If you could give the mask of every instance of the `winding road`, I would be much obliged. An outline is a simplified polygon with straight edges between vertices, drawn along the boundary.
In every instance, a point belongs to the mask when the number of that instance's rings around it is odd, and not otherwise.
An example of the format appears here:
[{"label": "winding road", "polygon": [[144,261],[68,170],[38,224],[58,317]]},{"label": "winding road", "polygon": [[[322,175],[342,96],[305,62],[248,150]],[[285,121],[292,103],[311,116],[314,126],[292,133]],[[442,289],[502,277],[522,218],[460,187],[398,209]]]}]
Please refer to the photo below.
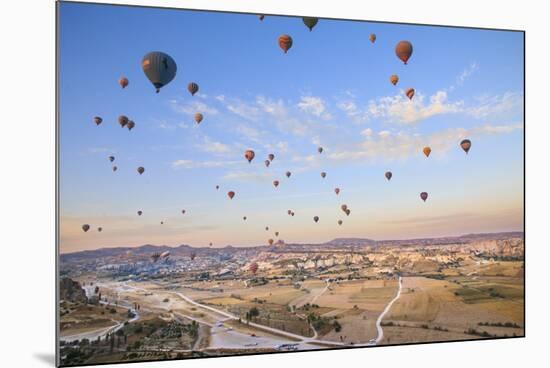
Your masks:
[{"label": "winding road", "polygon": [[384,335],[381,323],[386,314],[388,313],[392,306],[394,302],[398,300],[400,296],[402,289],[402,279],[400,275],[399,280],[399,285],[397,294],[389,303],[384,310],[379,316],[376,322],[376,326],[378,334],[378,335],[375,341],[377,345],[382,339],[383,339]]}]

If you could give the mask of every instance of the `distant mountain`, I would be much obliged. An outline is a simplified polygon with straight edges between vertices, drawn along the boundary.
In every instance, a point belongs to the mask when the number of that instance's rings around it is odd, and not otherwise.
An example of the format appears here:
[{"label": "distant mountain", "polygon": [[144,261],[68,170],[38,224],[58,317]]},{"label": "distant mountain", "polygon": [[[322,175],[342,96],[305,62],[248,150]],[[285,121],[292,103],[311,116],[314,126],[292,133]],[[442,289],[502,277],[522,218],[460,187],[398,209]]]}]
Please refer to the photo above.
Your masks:
[{"label": "distant mountain", "polygon": [[[436,245],[459,244],[466,244],[477,241],[502,240],[512,238],[524,238],[524,232],[502,232],[500,233],[489,233],[469,234],[458,236],[394,240],[375,240],[368,238],[337,238],[324,243],[315,244],[293,243],[287,244],[282,247],[277,247],[278,251],[283,251],[287,249],[306,251],[313,248],[319,249],[350,248],[362,247],[401,246]],[[153,253],[158,252],[170,251],[173,256],[184,256],[188,255],[192,252],[201,254],[218,253],[228,253],[271,249],[275,247],[258,246],[246,247],[227,246],[223,248],[195,247],[184,244],[174,247],[163,245],[159,246],[149,244],[136,247],[128,247],[102,248],[94,250],[89,250],[63,254],[60,257],[62,262],[95,259],[93,258],[115,257],[123,255],[129,252],[134,255],[141,256],[139,255],[147,256]]]}]

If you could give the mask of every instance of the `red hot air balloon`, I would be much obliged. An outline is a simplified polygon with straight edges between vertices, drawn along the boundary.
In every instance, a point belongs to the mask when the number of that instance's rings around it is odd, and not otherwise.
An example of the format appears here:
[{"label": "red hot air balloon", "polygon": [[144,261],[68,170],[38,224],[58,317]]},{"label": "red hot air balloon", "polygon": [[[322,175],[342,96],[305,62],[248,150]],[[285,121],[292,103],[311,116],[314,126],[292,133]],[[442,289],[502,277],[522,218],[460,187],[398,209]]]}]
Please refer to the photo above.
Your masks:
[{"label": "red hot air balloon", "polygon": [[278,39],[278,41],[279,47],[284,51],[285,55],[292,46],[293,42],[293,41],[291,37],[289,35],[283,34]]},{"label": "red hot air balloon", "polygon": [[421,192],[420,195],[421,199],[425,202],[426,201],[428,197],[428,193],[426,192]]},{"label": "red hot air balloon", "polygon": [[406,95],[409,99],[409,100],[413,100],[412,99],[415,93],[415,90],[412,88],[408,88],[405,93]]},{"label": "red hot air balloon", "polygon": [[413,48],[412,44],[408,41],[401,41],[396,45],[395,52],[397,57],[406,65],[413,52]]},{"label": "red hot air balloon", "polygon": [[249,266],[249,270],[255,275],[258,270],[258,268],[259,268],[257,263],[255,262],[253,263]]},{"label": "red hot air balloon", "polygon": [[233,199],[234,195],[235,197],[235,192],[233,191],[229,191],[227,194],[230,199]]},{"label": "red hot air balloon", "polygon": [[465,139],[461,141],[460,145],[463,150],[468,154],[469,151],[471,147],[471,141],[469,139]]},{"label": "red hot air balloon", "polygon": [[250,164],[253,159],[254,159],[255,155],[255,154],[253,150],[246,150],[244,156],[248,161]]}]

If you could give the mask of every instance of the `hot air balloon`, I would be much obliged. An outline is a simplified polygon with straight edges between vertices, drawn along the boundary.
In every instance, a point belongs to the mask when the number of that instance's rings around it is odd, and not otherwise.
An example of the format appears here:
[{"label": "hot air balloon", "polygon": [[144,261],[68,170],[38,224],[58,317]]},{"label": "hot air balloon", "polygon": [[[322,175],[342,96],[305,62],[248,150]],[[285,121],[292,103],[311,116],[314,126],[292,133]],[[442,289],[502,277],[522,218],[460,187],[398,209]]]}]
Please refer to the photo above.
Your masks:
[{"label": "hot air balloon", "polygon": [[193,261],[196,257],[196,253],[194,252],[193,251],[190,255],[190,259]]},{"label": "hot air balloon", "polygon": [[273,161],[275,157],[275,155],[271,153],[271,154],[268,155],[268,157],[269,161]]},{"label": "hot air balloon", "polygon": [[252,150],[246,150],[244,156],[248,161],[250,164],[252,160],[253,160],[255,156],[255,152]]},{"label": "hot air balloon", "polygon": [[235,192],[233,191],[229,191],[227,194],[230,199],[233,199],[234,195],[235,197]]},{"label": "hot air balloon", "polygon": [[288,211],[287,209],[287,214],[290,215],[291,215],[292,211],[289,209]]},{"label": "hot air balloon", "polygon": [[428,193],[426,192],[421,192],[420,195],[421,199],[425,202],[428,197]]},{"label": "hot air balloon", "polygon": [[274,242],[274,240],[270,238],[271,239],[268,239],[269,246],[270,244],[271,246]]},{"label": "hot air balloon", "polygon": [[200,113],[196,113],[194,116],[194,120],[195,120],[197,124],[200,124],[203,119],[203,115]]},{"label": "hot air balloon", "polygon": [[341,206],[341,210],[345,212],[346,212],[347,208],[347,205],[346,204],[342,204]]},{"label": "hot air balloon", "polygon": [[258,269],[258,264],[256,262],[252,263],[249,267],[250,271],[254,274],[256,274],[256,273]]},{"label": "hot air balloon", "polygon": [[247,219],[247,217],[245,216],[243,216],[243,220],[246,221]]},{"label": "hot air balloon", "polygon": [[431,148],[427,146],[423,148],[423,153],[424,153],[426,157],[430,157],[429,156],[431,152]]},{"label": "hot air balloon", "polygon": [[129,80],[125,77],[121,77],[118,82],[119,84],[123,89],[127,87],[129,83]]},{"label": "hot air balloon", "polygon": [[308,27],[311,32],[318,22],[318,18],[312,17],[303,17],[302,19],[304,24]]},{"label": "hot air balloon", "polygon": [[291,48],[293,43],[292,39],[289,35],[283,34],[285,35],[281,35],[278,39],[278,42],[279,46],[284,52],[286,54],[290,48]]},{"label": "hot air balloon", "polygon": [[326,172],[321,172],[321,174],[320,174],[322,178],[325,178],[326,176]]},{"label": "hot air balloon", "polygon": [[399,59],[406,65],[413,52],[413,48],[412,44],[408,41],[401,41],[396,45],[395,52],[396,54]]},{"label": "hot air balloon", "polygon": [[86,232],[90,229],[90,225],[89,224],[86,224],[82,225],[82,229],[85,233]]},{"label": "hot air balloon", "polygon": [[319,221],[319,217],[318,216],[314,216],[313,218],[314,222],[318,223],[317,222]]},{"label": "hot air balloon", "polygon": [[141,216],[143,212],[140,210],[137,211],[138,216]]},{"label": "hot air balloon", "polygon": [[392,177],[392,172],[388,171],[385,173],[386,180],[387,178],[388,182]]},{"label": "hot air balloon", "polygon": [[323,151],[323,147],[318,147],[318,149],[317,149],[319,154],[321,154]]},{"label": "hot air balloon", "polygon": [[209,246],[212,247],[213,243],[211,242],[210,241]]},{"label": "hot air balloon", "polygon": [[269,160],[265,160],[264,163],[266,167],[269,167],[270,163],[270,161]]},{"label": "hot air balloon", "polygon": [[294,216],[296,214],[293,212],[292,211],[291,216]]},{"label": "hot air balloon", "polygon": [[278,188],[279,182],[278,180],[274,180],[273,183],[273,184],[276,188],[277,186]]},{"label": "hot air balloon", "polygon": [[277,232],[279,231],[275,232],[275,236],[278,237],[279,236],[279,232]]},{"label": "hot air balloon", "polygon": [[143,167],[139,167],[138,166],[137,171],[140,175],[144,173],[145,169]]},{"label": "hot air balloon", "polygon": [[370,34],[369,36],[369,40],[372,42],[370,43],[374,43],[376,40],[376,34],[372,33],[374,34]]},{"label": "hot air balloon", "polygon": [[266,15],[258,15],[259,20],[262,21],[264,20],[265,16]]},{"label": "hot air balloon", "polygon": [[127,128],[131,131],[135,126],[135,125],[134,121],[130,120],[127,124]]},{"label": "hot air balloon", "polygon": [[405,92],[406,96],[410,99],[408,100],[412,100],[413,97],[415,93],[415,90],[412,88],[408,88]]},{"label": "hot air balloon", "polygon": [[336,194],[337,195],[339,195],[340,189],[339,188],[335,188],[334,191]]},{"label": "hot air balloon", "polygon": [[102,232],[102,227],[99,227],[97,228],[98,232]]},{"label": "hot air balloon", "polygon": [[142,68],[146,76],[156,89],[157,94],[161,88],[173,80],[177,71],[177,66],[174,60],[168,55],[162,52],[150,52],[143,57],[142,62]]},{"label": "hot air balloon", "polygon": [[390,81],[394,86],[398,83],[399,79],[397,75],[396,76],[395,74],[390,76]]},{"label": "hot air balloon", "polygon": [[109,161],[112,162],[116,159],[115,158],[114,156],[109,156]]},{"label": "hot air balloon", "polygon": [[160,224],[163,225],[164,223],[164,221],[160,221]]},{"label": "hot air balloon", "polygon": [[469,139],[465,139],[461,141],[460,145],[463,150],[468,154],[469,151],[471,147],[471,141]]},{"label": "hot air balloon", "polygon": [[186,212],[185,208],[184,210],[183,208],[181,211],[182,214],[185,214]]},{"label": "hot air balloon", "polygon": [[265,230],[268,231],[269,229],[268,225],[267,227],[266,225]]},{"label": "hot air balloon", "polygon": [[94,117],[94,122],[95,122],[98,127],[102,122],[103,121],[101,117],[97,116]]},{"label": "hot air balloon", "polygon": [[349,216],[351,212],[351,211],[348,207],[345,212],[347,216]]},{"label": "hot air balloon", "polygon": [[342,225],[343,221],[342,220],[338,220],[338,225]]},{"label": "hot air balloon", "polygon": [[216,187],[216,190],[219,190],[219,185],[216,185],[215,189]]},{"label": "hot air balloon", "polygon": [[190,82],[187,88],[189,92],[190,92],[192,96],[198,92],[199,88],[198,84],[193,82]]},{"label": "hot air balloon", "polygon": [[112,169],[113,172],[116,172],[118,168],[116,167],[118,166],[113,166]]},{"label": "hot air balloon", "polygon": [[287,178],[290,178],[291,174],[290,170],[289,172],[288,170],[285,174]]},{"label": "hot air balloon", "polygon": [[123,127],[127,124],[129,120],[127,116],[123,115],[120,115],[118,118],[118,122],[121,126],[122,127]]}]

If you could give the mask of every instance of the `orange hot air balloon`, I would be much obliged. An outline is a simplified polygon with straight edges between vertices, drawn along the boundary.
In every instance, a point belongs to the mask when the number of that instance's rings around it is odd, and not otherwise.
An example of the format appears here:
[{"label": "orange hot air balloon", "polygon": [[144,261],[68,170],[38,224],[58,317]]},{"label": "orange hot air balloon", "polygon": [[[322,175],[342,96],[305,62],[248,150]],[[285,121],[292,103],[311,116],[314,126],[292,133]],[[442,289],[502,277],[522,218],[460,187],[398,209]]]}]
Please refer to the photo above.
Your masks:
[{"label": "orange hot air balloon", "polygon": [[258,267],[259,268],[257,263],[256,262],[252,263],[249,267],[249,269],[254,275],[258,271]]},{"label": "orange hot air balloon", "polygon": [[421,199],[425,202],[426,201],[428,197],[428,193],[426,192],[421,192],[420,195]]},{"label": "orange hot air balloon", "polygon": [[398,76],[394,74],[390,76],[390,81],[394,86],[397,85],[397,84],[399,80]]},{"label": "orange hot air balloon", "polygon": [[278,39],[278,41],[279,47],[284,51],[285,55],[292,46],[293,42],[293,41],[291,37],[289,35],[283,34]]},{"label": "orange hot air balloon", "polygon": [[270,162],[272,161],[266,160],[265,159],[264,163],[266,167],[269,167],[270,166]]},{"label": "orange hot air balloon", "polygon": [[279,231],[275,232],[275,236],[278,237],[279,236],[279,232],[277,232]]},{"label": "orange hot air balloon", "polygon": [[405,93],[406,95],[409,99],[409,100],[413,100],[412,99],[415,93],[415,90],[412,88],[408,88]]},{"label": "orange hot air balloon", "polygon": [[387,171],[386,173],[385,171],[385,176],[388,181],[391,180],[391,179],[393,175],[391,171]]},{"label": "orange hot air balloon", "polygon": [[273,183],[273,184],[276,188],[277,186],[278,188],[279,182],[278,180],[274,180]]},{"label": "orange hot air balloon", "polygon": [[98,127],[102,122],[103,120],[101,117],[97,116],[95,116],[94,119],[94,121]]},{"label": "orange hot air balloon", "polygon": [[397,57],[406,65],[413,52],[413,48],[412,44],[408,41],[401,41],[396,45],[395,52]]},{"label": "orange hot air balloon", "polygon": [[259,20],[262,21],[264,20],[265,16],[266,15],[258,15]]},{"label": "orange hot air balloon", "polygon": [[352,211],[348,208],[348,210],[347,208],[345,212],[347,216],[349,216],[351,212]]},{"label": "orange hot air balloon", "polygon": [[372,42],[370,43],[374,43],[376,40],[376,34],[372,33],[374,34],[370,34],[369,36],[369,40]]},{"label": "orange hot air balloon", "polygon": [[326,172],[321,172],[320,174],[322,178],[325,178],[326,176]]},{"label": "orange hot air balloon", "polygon": [[109,161],[112,162],[116,159],[115,158],[114,156],[109,156]]},{"label": "orange hot air balloon", "polygon": [[270,238],[271,239],[268,239],[269,246],[270,244],[271,246],[274,242],[274,240]]},{"label": "orange hot air balloon", "polygon": [[346,212],[347,208],[347,205],[346,204],[342,204],[341,206],[341,210],[345,212]]},{"label": "orange hot air balloon", "polygon": [[319,221],[319,217],[318,216],[314,216],[313,218],[314,222],[318,223],[317,222]]},{"label": "orange hot air balloon", "polygon": [[289,172],[288,170],[285,175],[286,175],[287,178],[290,178],[291,174],[290,170]]},{"label": "orange hot air balloon", "polygon": [[144,167],[139,167],[138,166],[137,171],[140,175],[144,173],[145,170]]},{"label": "orange hot air balloon", "polygon": [[85,233],[86,232],[90,229],[90,225],[89,224],[86,224],[82,225],[82,229]]},{"label": "orange hot air balloon", "polygon": [[343,221],[342,220],[338,220],[338,225],[342,225]]},{"label": "orange hot air balloon", "polygon": [[116,167],[118,166],[113,166],[112,169],[113,172],[116,172],[118,168]]},{"label": "orange hot air balloon", "polygon": [[317,149],[319,154],[321,154],[323,151],[323,147],[318,147],[318,149]]},{"label": "orange hot air balloon", "polygon": [[465,139],[461,141],[460,145],[463,150],[468,154],[469,151],[471,147],[471,141],[469,139]]},{"label": "orange hot air balloon", "polygon": [[119,84],[123,89],[127,87],[129,83],[129,80],[125,77],[121,77],[118,82]]},{"label": "orange hot air balloon", "polygon": [[137,211],[138,216],[141,216],[143,212],[140,210]]},{"label": "orange hot air balloon", "polygon": [[268,157],[269,161],[273,161],[275,157],[275,155],[271,153],[271,154],[268,155]]},{"label": "orange hot air balloon", "polygon": [[233,199],[234,195],[235,197],[235,192],[233,191],[229,191],[227,194],[230,199]]},{"label": "orange hot air balloon", "polygon": [[334,191],[336,194],[337,195],[339,195],[340,191],[340,189],[339,188],[335,188]]},{"label": "orange hot air balloon", "polygon": [[248,161],[250,164],[252,160],[253,160],[255,156],[255,152],[252,150],[246,150],[244,156]]},{"label": "orange hot air balloon", "polygon": [[135,122],[131,120],[127,123],[127,127],[129,131],[130,130],[131,131],[135,126]]},{"label": "orange hot air balloon", "polygon": [[203,119],[203,115],[200,113],[196,113],[194,116],[194,120],[195,120],[197,124],[200,124],[201,123]]},{"label": "orange hot air balloon", "polygon": [[198,92],[199,88],[198,84],[194,82],[190,82],[187,87],[188,90],[191,94],[193,96]]},{"label": "orange hot air balloon", "polygon": [[123,115],[120,115],[118,118],[118,122],[121,126],[122,127],[123,127],[127,124],[129,120],[127,116]]},{"label": "orange hot air balloon", "polygon": [[429,147],[425,147],[423,148],[423,152],[427,158],[428,156],[429,158],[429,156],[431,152],[431,148]]}]

